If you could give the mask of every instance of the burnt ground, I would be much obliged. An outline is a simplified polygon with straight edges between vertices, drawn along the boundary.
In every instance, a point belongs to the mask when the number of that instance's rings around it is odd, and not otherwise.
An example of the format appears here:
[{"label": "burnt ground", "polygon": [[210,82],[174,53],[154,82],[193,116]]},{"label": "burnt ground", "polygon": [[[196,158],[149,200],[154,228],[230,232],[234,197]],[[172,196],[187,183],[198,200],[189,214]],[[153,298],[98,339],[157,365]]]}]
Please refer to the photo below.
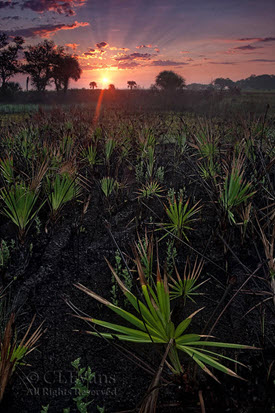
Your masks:
[{"label": "burnt ground", "polygon": [[[121,250],[129,254],[138,229],[135,224],[137,201],[131,196],[126,203],[117,206],[111,215],[103,211],[100,199],[95,194],[86,213],[80,223],[79,205],[75,203],[65,208],[61,219],[45,234],[43,230],[33,238],[32,254],[27,254],[28,244],[14,258],[6,275],[6,284],[12,276],[17,278],[13,283],[13,292],[18,309],[18,324],[23,325],[29,323],[33,314],[37,314],[36,325],[44,320],[47,330],[40,340],[39,348],[28,356],[30,366],[20,367],[15,374],[1,407],[1,413],[39,413],[42,405],[50,404],[50,412],[61,412],[67,406],[74,412],[72,385],[74,373],[70,363],[80,356],[83,367],[89,365],[96,374],[92,390],[94,402],[89,411],[96,412],[96,405],[105,406],[106,412],[115,412],[133,409],[141,402],[152,378],[139,364],[135,363],[132,356],[127,357],[109,342],[73,330],[86,328],[84,322],[75,318],[65,301],[69,299],[82,310],[98,319],[114,319],[114,314],[75,288],[72,284],[80,282],[110,300],[111,278],[104,256],[113,263],[117,248],[106,226],[106,219],[110,224],[112,233]],[[194,368],[192,361],[186,359],[186,375],[176,382],[165,369],[164,376],[166,380],[160,390],[159,412],[201,412],[198,394],[201,389],[207,412],[234,412],[238,413],[271,412],[274,407],[274,371],[271,366],[274,356],[274,309],[271,301],[258,307],[243,318],[244,314],[264,297],[254,294],[259,291],[269,291],[261,269],[249,281],[242,292],[238,293],[212,332],[220,341],[241,343],[261,347],[262,351],[225,351],[229,357],[236,357],[249,368],[237,368],[244,381],[217,373],[221,385]],[[197,298],[197,304],[190,303],[184,308],[175,309],[175,314],[179,319],[192,313],[195,309],[205,306],[204,310],[197,314],[188,331],[199,333],[205,328],[206,333],[229,300],[247,278],[248,274],[243,265],[247,266],[251,274],[256,269],[260,261],[249,239],[240,245],[238,236],[230,238],[231,251],[224,255],[224,244],[217,235],[217,218],[210,205],[206,205],[202,220],[190,237],[190,245],[205,254],[207,258],[201,279],[211,278],[201,289],[204,294]],[[134,346],[129,343],[126,347],[156,369],[161,361],[161,348],[153,352],[151,346]],[[188,246],[179,246],[177,265],[181,269],[187,255],[195,256]],[[159,216],[162,212],[161,203],[149,200],[148,205]],[[151,211],[144,206],[142,220],[143,224],[150,221]],[[1,228],[3,234],[11,229],[4,222]],[[226,258],[229,268],[224,271]],[[164,254],[160,246],[160,258]]]}]

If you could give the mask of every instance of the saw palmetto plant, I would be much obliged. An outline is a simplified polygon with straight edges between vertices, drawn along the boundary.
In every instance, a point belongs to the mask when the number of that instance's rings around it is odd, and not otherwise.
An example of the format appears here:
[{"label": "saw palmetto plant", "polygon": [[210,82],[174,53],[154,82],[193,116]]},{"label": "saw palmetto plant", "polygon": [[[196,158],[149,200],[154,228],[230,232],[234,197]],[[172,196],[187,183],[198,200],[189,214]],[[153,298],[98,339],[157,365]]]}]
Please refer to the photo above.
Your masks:
[{"label": "saw palmetto plant", "polygon": [[163,189],[162,187],[157,181],[153,180],[154,181],[150,181],[142,185],[137,191],[137,198],[140,199],[147,199],[155,197],[159,198],[162,197]]},{"label": "saw palmetto plant", "polygon": [[236,222],[234,212],[235,209],[242,204],[246,203],[255,193],[252,188],[252,183],[245,181],[243,177],[243,171],[238,168],[237,166],[233,166],[232,170],[226,174],[224,181],[221,188],[219,201],[226,213],[230,222],[235,224]]},{"label": "saw palmetto plant", "polygon": [[217,161],[217,157],[219,153],[218,143],[219,141],[219,135],[215,129],[214,125],[210,122],[199,120],[199,126],[193,135],[193,142],[190,143],[191,146],[197,150],[199,155],[198,164],[199,172],[203,179],[215,178],[219,169],[219,165]]},{"label": "saw palmetto plant", "polygon": [[9,189],[4,187],[0,192],[0,197],[4,205],[3,210],[3,214],[10,218],[15,225],[17,226],[18,230],[18,235],[20,242],[23,242],[25,236],[28,229],[30,225],[41,208],[45,202],[43,202],[37,207],[37,201],[39,196],[39,192],[32,190],[22,182],[13,184]]},{"label": "saw palmetto plant", "polygon": [[215,129],[215,125],[213,125],[210,121],[199,119],[199,125],[196,129],[195,133],[193,135],[193,143],[191,143],[191,146],[198,150],[199,153],[202,159],[214,160],[218,153],[218,149],[219,135]]},{"label": "saw palmetto plant", "polygon": [[108,198],[119,189],[119,185],[118,181],[111,177],[105,177],[101,179],[100,182],[101,189],[106,198]]},{"label": "saw palmetto plant", "polygon": [[87,331],[88,334],[109,339],[117,339],[122,341],[154,345],[169,345],[168,359],[167,363],[173,374],[181,374],[184,370],[184,366],[180,359],[180,354],[183,353],[191,358],[208,374],[217,380],[213,373],[210,371],[209,367],[219,370],[234,377],[239,377],[236,373],[220,362],[220,358],[231,362],[241,364],[241,363],[219,353],[208,349],[213,347],[243,349],[256,348],[244,345],[203,340],[211,337],[186,331],[190,324],[193,318],[202,308],[196,311],[183,320],[176,326],[172,320],[172,313],[170,303],[171,297],[166,276],[162,277],[160,271],[159,265],[157,265],[157,276],[155,288],[150,286],[146,280],[145,276],[140,260],[136,259],[136,263],[142,291],[142,300],[139,299],[127,289],[117,275],[112,266],[108,263],[109,267],[119,286],[129,301],[133,308],[133,312],[127,311],[111,303],[102,297],[80,284],[75,286],[91,297],[107,307],[127,322],[128,326],[100,320],[90,317],[79,317],[95,326],[99,326],[110,331],[109,332]]},{"label": "saw palmetto plant", "polygon": [[109,163],[112,155],[116,146],[116,141],[113,139],[107,139],[105,145],[105,158],[107,163]]},{"label": "saw palmetto plant", "polygon": [[169,223],[163,223],[159,224],[162,229],[166,230],[166,234],[162,238],[166,237],[170,233],[171,233],[180,239],[184,238],[188,240],[186,233],[187,231],[192,229],[192,223],[198,219],[194,217],[200,210],[203,206],[199,206],[199,202],[189,208],[189,199],[184,203],[182,196],[178,201],[175,196],[173,200],[169,200],[169,204],[165,206],[165,210],[168,218],[169,218]]},{"label": "saw palmetto plant", "polygon": [[14,178],[14,170],[13,159],[12,157],[8,157],[4,159],[0,159],[0,176],[2,176],[7,183],[8,184],[12,183]]},{"label": "saw palmetto plant", "polygon": [[134,255],[140,262],[141,263],[144,274],[147,281],[151,283],[153,278],[153,261],[154,251],[153,238],[153,234],[151,234],[150,238],[148,235],[147,228],[144,236],[145,237],[141,238],[138,233],[138,242],[136,242],[133,249]]},{"label": "saw palmetto plant", "polygon": [[150,147],[154,149],[156,144],[156,139],[154,134],[153,131],[147,128],[145,128],[142,132],[138,134],[138,142],[141,155],[141,157],[145,158],[147,157],[148,149]]},{"label": "saw palmetto plant", "polygon": [[51,219],[55,221],[65,204],[80,196],[81,192],[81,187],[77,183],[75,179],[68,174],[64,173],[65,174],[57,174],[53,180],[47,177],[47,198],[51,211]]},{"label": "saw palmetto plant", "polygon": [[85,160],[87,160],[87,161],[91,168],[92,168],[96,165],[99,165],[101,162],[99,158],[98,157],[98,153],[96,145],[90,144],[92,145],[88,146],[85,150],[83,150],[82,154]]},{"label": "saw palmetto plant", "polygon": [[204,284],[208,279],[198,284],[197,282],[203,268],[203,260],[198,263],[196,258],[193,268],[190,264],[189,260],[187,260],[182,278],[179,273],[177,268],[175,266],[176,279],[171,276],[168,278],[172,281],[169,285],[170,289],[170,298],[174,299],[182,297],[185,304],[187,298],[194,302],[194,296],[201,295],[197,291],[200,286]]},{"label": "saw palmetto plant", "polygon": [[19,341],[15,327],[15,316],[13,312],[9,318],[6,325],[1,333],[0,342],[0,402],[2,401],[4,394],[6,388],[17,366],[26,364],[24,363],[25,357],[36,348],[37,343],[43,333],[42,328],[42,323],[31,335],[30,332],[35,319],[35,316],[32,320],[23,338]]},{"label": "saw palmetto plant", "polygon": [[213,161],[213,159],[208,160],[204,160],[202,159],[198,161],[198,165],[199,173],[202,178],[206,180],[210,178],[216,179],[218,168],[218,164]]}]

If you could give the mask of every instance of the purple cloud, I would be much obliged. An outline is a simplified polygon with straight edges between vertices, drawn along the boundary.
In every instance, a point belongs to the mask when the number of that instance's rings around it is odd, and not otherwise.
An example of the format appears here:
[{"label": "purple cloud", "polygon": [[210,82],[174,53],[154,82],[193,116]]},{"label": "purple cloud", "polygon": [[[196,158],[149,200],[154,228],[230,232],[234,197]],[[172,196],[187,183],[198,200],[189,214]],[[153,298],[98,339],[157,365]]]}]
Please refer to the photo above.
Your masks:
[{"label": "purple cloud", "polygon": [[250,45],[247,45],[243,46],[235,47],[234,50],[251,50],[249,51],[261,48],[259,47]]},{"label": "purple cloud", "polygon": [[271,42],[275,41],[275,37],[266,37],[260,38],[262,37],[257,37],[253,38],[254,37],[250,38],[240,38],[236,40],[241,41],[246,41],[263,42]]},{"label": "purple cloud", "polygon": [[152,55],[148,53],[140,53],[136,52],[129,55],[125,55],[115,58],[115,60],[119,61],[136,60],[151,60],[151,58],[155,55]]},{"label": "purple cloud", "polygon": [[174,61],[168,60],[157,60],[152,62],[152,66],[179,66],[186,65],[189,63],[181,62]]},{"label": "purple cloud", "polygon": [[100,49],[104,48],[108,46],[108,43],[104,41],[101,42],[96,44],[96,47]]},{"label": "purple cloud", "polygon": [[49,11],[53,11],[59,14],[65,14],[69,16],[75,15],[73,8],[76,7],[81,6],[85,4],[86,0],[30,0],[24,0],[22,5],[22,9],[30,9],[35,12],[42,13]]}]

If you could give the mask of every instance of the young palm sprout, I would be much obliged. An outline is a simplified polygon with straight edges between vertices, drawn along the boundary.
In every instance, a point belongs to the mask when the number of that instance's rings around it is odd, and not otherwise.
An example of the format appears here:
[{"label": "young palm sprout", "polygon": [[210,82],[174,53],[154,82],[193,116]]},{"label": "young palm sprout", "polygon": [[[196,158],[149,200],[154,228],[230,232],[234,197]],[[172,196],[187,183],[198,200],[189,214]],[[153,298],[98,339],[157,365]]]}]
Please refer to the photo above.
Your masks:
[{"label": "young palm sprout", "polygon": [[4,202],[3,214],[10,218],[14,224],[18,227],[18,237],[20,242],[23,242],[27,231],[32,222],[44,203],[43,201],[38,208],[36,205],[39,196],[39,192],[32,190],[23,183],[18,182],[11,186],[10,189],[4,188],[0,191],[0,198]]},{"label": "young palm sprout", "polygon": [[69,174],[64,173],[63,175],[57,174],[52,182],[47,176],[48,194],[48,202],[50,206],[51,210],[51,217],[53,221],[55,221],[64,205],[73,199],[78,197],[81,192],[81,188]]},{"label": "young palm sprout", "polygon": [[174,199],[169,201],[169,205],[165,207],[166,213],[170,221],[169,223],[165,223],[159,224],[163,229],[168,232],[162,237],[162,239],[167,236],[169,232],[181,239],[184,237],[187,241],[188,239],[186,231],[192,229],[192,223],[197,220],[194,217],[199,211],[202,207],[197,205],[200,203],[198,201],[193,207],[189,208],[189,199],[184,204],[182,197],[177,201],[175,196]]},{"label": "young palm sprout", "polygon": [[195,291],[208,280],[206,280],[199,284],[197,282],[203,268],[203,261],[200,261],[197,265],[197,257],[192,269],[190,265],[189,260],[187,260],[184,270],[183,278],[181,277],[176,267],[175,266],[175,270],[177,278],[176,280],[170,276],[172,283],[169,285],[171,289],[170,295],[171,299],[175,299],[181,297],[183,297],[185,304],[187,298],[194,302],[192,296],[196,296],[200,294]]}]

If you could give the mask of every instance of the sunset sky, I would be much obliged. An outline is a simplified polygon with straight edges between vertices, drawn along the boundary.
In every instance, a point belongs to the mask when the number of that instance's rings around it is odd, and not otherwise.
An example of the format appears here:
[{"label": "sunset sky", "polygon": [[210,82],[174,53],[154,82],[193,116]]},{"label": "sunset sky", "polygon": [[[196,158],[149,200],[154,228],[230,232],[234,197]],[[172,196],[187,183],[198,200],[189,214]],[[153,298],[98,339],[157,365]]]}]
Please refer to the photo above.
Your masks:
[{"label": "sunset sky", "polygon": [[208,83],[217,77],[229,77],[236,80],[255,74],[275,74],[275,0],[269,0],[166,0],[8,0],[0,1],[0,31],[4,31],[12,36],[19,35],[23,36],[27,44],[35,44],[46,38],[54,40],[56,44],[66,46],[68,52],[77,54],[83,71],[81,78],[77,83],[71,83],[71,87],[88,87],[90,81],[96,81],[99,87],[103,87],[102,78],[120,88],[126,88],[128,80],[134,80],[142,87],[149,87],[154,81],[157,74],[163,70],[173,70],[182,75],[188,84],[193,82]]}]

